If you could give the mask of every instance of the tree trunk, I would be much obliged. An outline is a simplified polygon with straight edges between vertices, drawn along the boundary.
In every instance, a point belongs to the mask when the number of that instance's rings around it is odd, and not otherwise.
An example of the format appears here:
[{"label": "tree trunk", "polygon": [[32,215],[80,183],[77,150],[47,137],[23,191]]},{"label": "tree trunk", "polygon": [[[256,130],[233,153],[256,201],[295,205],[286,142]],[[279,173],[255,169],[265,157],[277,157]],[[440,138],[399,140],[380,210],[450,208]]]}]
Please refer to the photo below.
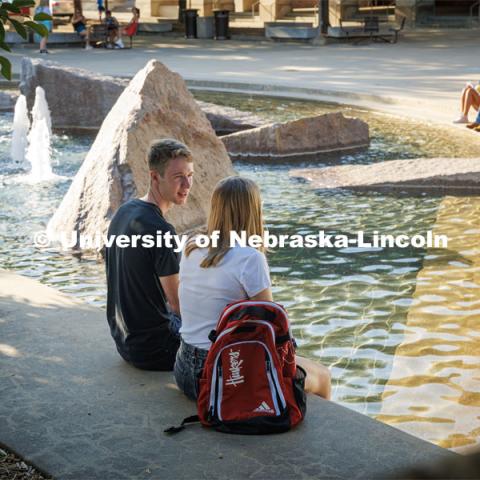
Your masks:
[{"label": "tree trunk", "polygon": [[83,16],[82,0],[74,0],[74,10],[77,11],[79,11]]}]

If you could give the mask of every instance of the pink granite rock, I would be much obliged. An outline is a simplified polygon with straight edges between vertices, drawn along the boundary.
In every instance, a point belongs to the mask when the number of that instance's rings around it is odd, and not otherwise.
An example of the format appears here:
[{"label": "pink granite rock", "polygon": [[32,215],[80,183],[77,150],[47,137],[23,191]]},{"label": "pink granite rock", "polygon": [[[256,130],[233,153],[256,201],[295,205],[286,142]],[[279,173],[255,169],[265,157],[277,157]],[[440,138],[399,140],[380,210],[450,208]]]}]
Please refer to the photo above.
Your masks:
[{"label": "pink granite rock", "polygon": [[230,160],[223,144],[217,137],[209,122],[188,90],[182,78],[157,61],[152,60],[137,74],[120,96],[101,126],[95,141],[63,200],[48,225],[48,232],[52,238],[57,238],[63,232],[70,236],[70,232],[92,235],[105,233],[112,216],[121,204],[136,196],[143,196],[147,191],[149,175],[146,157],[150,142],[156,139],[168,137],[178,139],[187,145],[193,153],[195,174],[194,184],[186,206],[173,208],[167,217],[180,232],[205,224],[210,196],[214,186],[221,179],[234,173]]},{"label": "pink granite rock", "polygon": [[309,117],[283,123],[275,123],[221,137],[231,158],[273,162],[277,160],[300,159],[308,156],[315,157],[325,154],[367,147],[369,143],[369,130],[367,122],[354,118],[346,118],[340,113],[330,113],[313,117]]}]

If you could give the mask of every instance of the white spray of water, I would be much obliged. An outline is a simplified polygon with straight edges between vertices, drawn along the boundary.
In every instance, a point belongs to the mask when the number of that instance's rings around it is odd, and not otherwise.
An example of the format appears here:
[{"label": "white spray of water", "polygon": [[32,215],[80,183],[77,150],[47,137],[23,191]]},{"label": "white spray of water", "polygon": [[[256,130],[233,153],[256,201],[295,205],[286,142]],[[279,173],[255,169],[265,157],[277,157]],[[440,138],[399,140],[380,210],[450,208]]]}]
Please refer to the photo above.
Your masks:
[{"label": "white spray of water", "polygon": [[50,162],[51,151],[50,146],[50,132],[46,118],[40,118],[33,124],[32,129],[29,135],[29,148],[27,154],[27,158],[31,164],[31,171],[29,176],[32,181],[39,182],[49,180],[55,177],[52,170]]},{"label": "white spray of water", "polygon": [[28,117],[28,113],[26,99],[24,95],[20,95],[17,100],[15,105],[13,125],[13,131],[11,149],[11,157],[13,161],[23,164],[25,160],[25,156],[28,143],[27,137],[30,126],[30,121]]},{"label": "white spray of water", "polygon": [[50,113],[43,88],[37,86],[36,90],[35,101],[32,111],[32,124],[28,139],[29,144],[26,156],[31,165],[30,180],[34,182],[40,182],[53,179],[55,176],[52,171],[51,162],[51,120]]}]

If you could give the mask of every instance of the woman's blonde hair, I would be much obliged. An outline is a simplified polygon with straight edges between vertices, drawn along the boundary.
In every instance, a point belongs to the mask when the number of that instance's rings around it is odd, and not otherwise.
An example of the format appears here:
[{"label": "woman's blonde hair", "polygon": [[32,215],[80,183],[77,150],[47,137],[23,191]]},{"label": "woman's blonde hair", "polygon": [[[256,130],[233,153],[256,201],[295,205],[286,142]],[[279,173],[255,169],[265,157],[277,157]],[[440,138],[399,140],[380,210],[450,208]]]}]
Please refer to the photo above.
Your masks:
[{"label": "woman's blonde hair", "polygon": [[[219,239],[215,248],[210,244],[207,255],[200,265],[203,269],[215,266],[221,261],[230,248],[230,232],[246,232],[247,237],[254,235],[263,235],[264,230],[260,191],[255,182],[246,178],[235,176],[222,179],[216,186],[212,195],[207,230],[207,235],[211,236],[214,231],[219,231]],[[193,240],[187,246],[185,252],[187,256],[198,247]],[[259,247],[259,251],[264,251],[264,247]]]}]

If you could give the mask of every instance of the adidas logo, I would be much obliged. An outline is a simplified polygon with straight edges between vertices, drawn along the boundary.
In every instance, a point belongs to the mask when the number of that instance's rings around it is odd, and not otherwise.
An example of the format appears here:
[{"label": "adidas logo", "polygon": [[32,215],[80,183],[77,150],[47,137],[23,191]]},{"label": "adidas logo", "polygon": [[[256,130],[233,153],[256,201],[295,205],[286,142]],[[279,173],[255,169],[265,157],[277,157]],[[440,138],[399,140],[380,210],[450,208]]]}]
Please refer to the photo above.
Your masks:
[{"label": "adidas logo", "polygon": [[267,413],[275,413],[273,409],[264,401],[254,410],[254,412]]}]

